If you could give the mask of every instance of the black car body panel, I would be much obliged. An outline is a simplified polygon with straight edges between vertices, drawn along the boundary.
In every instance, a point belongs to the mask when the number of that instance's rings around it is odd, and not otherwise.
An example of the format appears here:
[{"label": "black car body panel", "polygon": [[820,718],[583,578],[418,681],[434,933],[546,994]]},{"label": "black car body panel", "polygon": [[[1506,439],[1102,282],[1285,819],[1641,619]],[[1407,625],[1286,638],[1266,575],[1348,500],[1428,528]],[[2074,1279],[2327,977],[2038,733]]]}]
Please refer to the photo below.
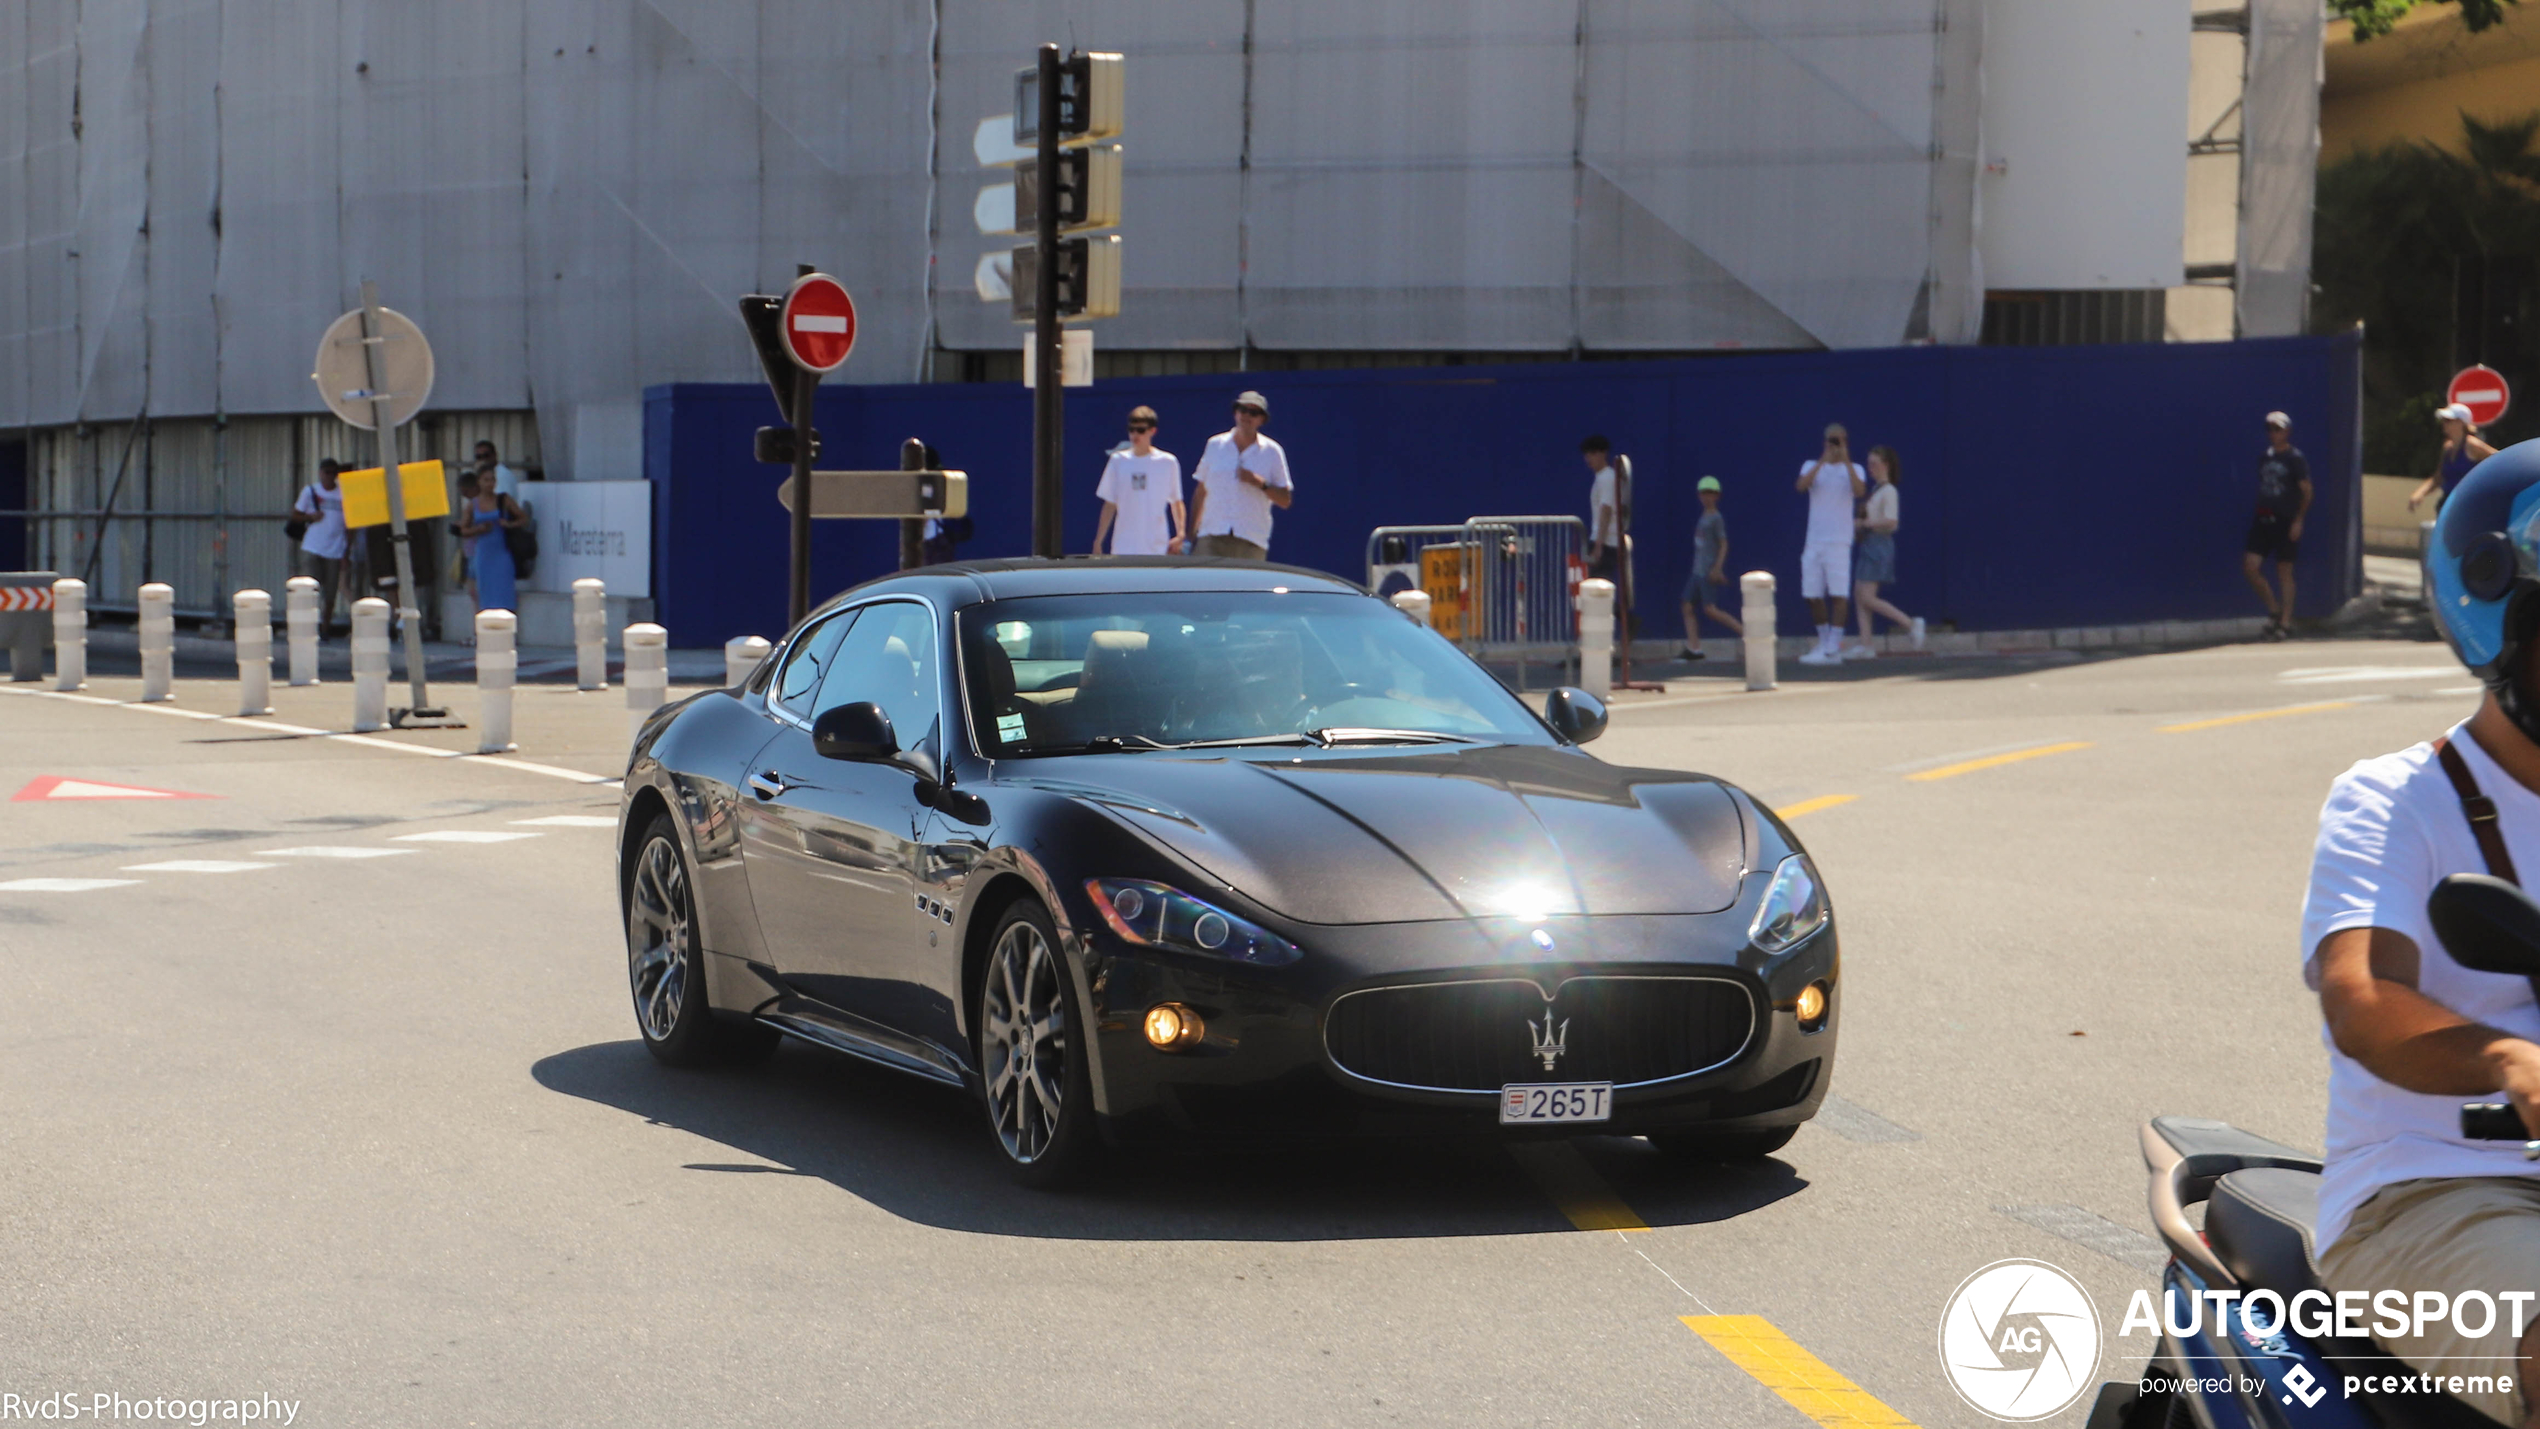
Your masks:
[{"label": "black car body panel", "polygon": [[[1748,934],[1777,866],[1802,849],[1778,818],[1732,785],[1699,773],[1611,766],[1548,735],[1529,741],[1151,750],[989,759],[971,731],[955,629],[961,611],[985,601],[1091,592],[1304,591],[1372,599],[1329,576],[1267,565],[1138,559],[958,564],[860,586],[815,612],[741,689],[707,692],[657,713],[639,735],[626,778],[621,850],[666,810],[693,862],[712,1007],[916,1074],[978,1086],[975,1007],[988,936],[1014,898],[1035,897],[1049,910],[1092,1032],[1090,1068],[1103,1131],[1113,1140],[1283,1133],[1502,1132],[1497,1087],[1513,1067],[1554,1082],[1585,1066],[1618,1068],[1610,1133],[1779,1127],[1807,1119],[1826,1093],[1841,1016],[1835,919],[1788,950],[1767,956]],[[818,759],[804,723],[770,707],[770,683],[797,639],[830,611],[894,598],[925,603],[941,640],[934,781],[900,764]],[[1085,887],[1095,878],[1147,880],[1183,890],[1304,950],[1289,966],[1259,966],[1122,939]],[[1160,1053],[1140,1033],[1145,1009],[1169,1000],[1200,1011],[1208,1033],[1198,1046]],[[1536,1041],[1566,1027],[1569,1067],[1534,1067]],[[1823,984],[1825,1011],[1804,1031],[1794,1009],[1809,984]]]}]

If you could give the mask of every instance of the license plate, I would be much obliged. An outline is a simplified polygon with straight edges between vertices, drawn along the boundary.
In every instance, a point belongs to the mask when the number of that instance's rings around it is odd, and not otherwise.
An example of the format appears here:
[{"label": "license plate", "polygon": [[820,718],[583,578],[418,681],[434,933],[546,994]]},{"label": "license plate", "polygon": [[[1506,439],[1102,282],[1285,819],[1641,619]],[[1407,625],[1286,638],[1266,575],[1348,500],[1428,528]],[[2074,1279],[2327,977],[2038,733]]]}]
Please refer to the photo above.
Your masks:
[{"label": "license plate", "polygon": [[1612,1083],[1608,1082],[1565,1084],[1510,1084],[1503,1087],[1498,1119],[1502,1125],[1521,1124],[1600,1122],[1611,1118]]}]

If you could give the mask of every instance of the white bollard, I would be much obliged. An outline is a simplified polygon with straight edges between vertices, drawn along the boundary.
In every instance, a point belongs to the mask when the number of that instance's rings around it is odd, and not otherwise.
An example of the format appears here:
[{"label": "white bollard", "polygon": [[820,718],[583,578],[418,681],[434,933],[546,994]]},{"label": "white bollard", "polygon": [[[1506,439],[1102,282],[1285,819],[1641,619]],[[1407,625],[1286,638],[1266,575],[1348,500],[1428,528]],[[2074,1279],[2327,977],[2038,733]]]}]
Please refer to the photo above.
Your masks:
[{"label": "white bollard", "polygon": [[475,662],[480,705],[479,725],[482,731],[478,753],[493,754],[513,750],[512,730],[517,659],[516,642],[517,616],[508,610],[480,610],[475,617]]},{"label": "white bollard", "polygon": [[1390,599],[1390,604],[1402,612],[1415,623],[1425,628],[1431,624],[1432,599],[1426,592],[1421,590],[1403,590],[1395,593]]},{"label": "white bollard", "polygon": [[1746,687],[1750,691],[1771,690],[1777,685],[1777,667],[1775,578],[1769,571],[1751,571],[1740,577]]},{"label": "white bollard", "polygon": [[138,632],[142,687],[140,698],[142,702],[160,702],[172,699],[173,613],[173,589],[169,584],[154,582],[142,585],[138,592],[139,617]]},{"label": "white bollard", "polygon": [[736,689],[742,686],[768,655],[772,647],[766,639],[754,635],[734,638],[726,642],[725,651],[727,687]]},{"label": "white bollard", "polygon": [[295,687],[315,685],[320,682],[319,643],[320,586],[313,577],[299,576],[286,581],[286,631],[289,668],[288,683]]},{"label": "white bollard", "polygon": [[606,635],[606,594],[604,581],[598,578],[580,578],[573,583],[573,628],[577,657],[577,688],[586,691],[606,689],[605,639]]},{"label": "white bollard", "polygon": [[76,691],[84,685],[87,624],[85,602],[87,587],[84,581],[74,578],[62,578],[53,583],[54,607],[53,611],[57,691]]},{"label": "white bollard", "polygon": [[236,663],[239,671],[240,699],[238,713],[242,716],[271,715],[270,682],[272,667],[271,597],[265,590],[240,590],[233,595],[233,625]]},{"label": "white bollard", "polygon": [[1616,590],[1614,582],[1592,577],[1581,582],[1579,590],[1579,654],[1581,687],[1602,701],[1610,697],[1614,630],[1614,605]]},{"label": "white bollard", "polygon": [[360,733],[387,727],[387,684],[389,672],[389,603],[379,597],[365,597],[352,605],[351,649],[354,703],[353,729]]},{"label": "white bollard", "polygon": [[629,625],[623,633],[624,663],[623,679],[630,713],[630,737],[639,732],[645,719],[667,700],[667,630],[659,625],[647,622]]}]

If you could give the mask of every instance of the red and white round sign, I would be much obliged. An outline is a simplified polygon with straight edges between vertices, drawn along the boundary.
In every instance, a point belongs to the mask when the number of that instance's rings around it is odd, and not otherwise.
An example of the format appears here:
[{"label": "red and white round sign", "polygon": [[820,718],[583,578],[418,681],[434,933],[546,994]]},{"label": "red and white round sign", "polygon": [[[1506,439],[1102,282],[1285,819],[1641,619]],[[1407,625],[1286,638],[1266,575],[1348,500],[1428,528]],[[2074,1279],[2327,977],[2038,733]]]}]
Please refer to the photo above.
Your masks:
[{"label": "red and white round sign", "polygon": [[2451,379],[2446,394],[2447,403],[2468,407],[2472,423],[2483,426],[2499,421],[2509,408],[2510,396],[2508,385],[2502,375],[2490,367],[2480,364],[2465,368]]},{"label": "red and white round sign", "polygon": [[842,284],[828,274],[814,273],[799,277],[788,292],[780,312],[781,331],[789,354],[800,367],[815,373],[830,373],[845,362],[854,345],[857,325],[854,303]]}]

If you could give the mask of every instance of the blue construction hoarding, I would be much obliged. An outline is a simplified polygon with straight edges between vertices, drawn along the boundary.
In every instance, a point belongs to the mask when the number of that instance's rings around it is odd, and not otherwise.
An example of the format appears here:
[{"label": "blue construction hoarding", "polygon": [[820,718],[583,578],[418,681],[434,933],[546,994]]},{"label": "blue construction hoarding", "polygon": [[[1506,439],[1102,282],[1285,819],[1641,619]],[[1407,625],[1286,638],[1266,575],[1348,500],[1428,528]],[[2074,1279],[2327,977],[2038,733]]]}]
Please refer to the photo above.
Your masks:
[{"label": "blue construction hoarding", "polygon": [[[1098,514],[1094,485],[1132,405],[1157,409],[1160,446],[1192,463],[1244,387],[1264,393],[1296,479],[1296,503],[1277,517],[1272,559],[1363,579],[1366,536],[1377,525],[1452,523],[1480,513],[1587,513],[1588,477],[1576,451],[1583,435],[1600,432],[1635,460],[1638,607],[1645,636],[1673,635],[1703,475],[1723,481],[1733,570],[1770,569],[1783,578],[1783,630],[1808,628],[1795,594],[1806,501],[1792,486],[1829,420],[1847,423],[1857,453],[1886,444],[1900,453],[1899,579],[1887,591],[1905,609],[1967,631],[2103,625],[2258,614],[2239,567],[2270,410],[2289,413],[2317,490],[2299,561],[2300,614],[2328,614],[2359,588],[2358,332],[2231,343],[2053,347],[1928,347],[1693,358],[1112,379],[1066,393],[1066,539],[1071,553],[1089,548]],[[710,646],[738,634],[778,635],[785,623],[786,519],[774,496],[785,472],[751,461],[751,432],[777,418],[763,386],[727,384],[659,386],[647,392],[645,473],[654,486],[654,584],[658,615],[678,646]],[[893,468],[904,436],[931,441],[947,466],[967,471],[976,533],[964,557],[1025,555],[1030,533],[1030,398],[1018,384],[830,385],[817,402],[825,468]],[[893,522],[825,521],[813,533],[816,598],[891,571],[897,558]]]}]

